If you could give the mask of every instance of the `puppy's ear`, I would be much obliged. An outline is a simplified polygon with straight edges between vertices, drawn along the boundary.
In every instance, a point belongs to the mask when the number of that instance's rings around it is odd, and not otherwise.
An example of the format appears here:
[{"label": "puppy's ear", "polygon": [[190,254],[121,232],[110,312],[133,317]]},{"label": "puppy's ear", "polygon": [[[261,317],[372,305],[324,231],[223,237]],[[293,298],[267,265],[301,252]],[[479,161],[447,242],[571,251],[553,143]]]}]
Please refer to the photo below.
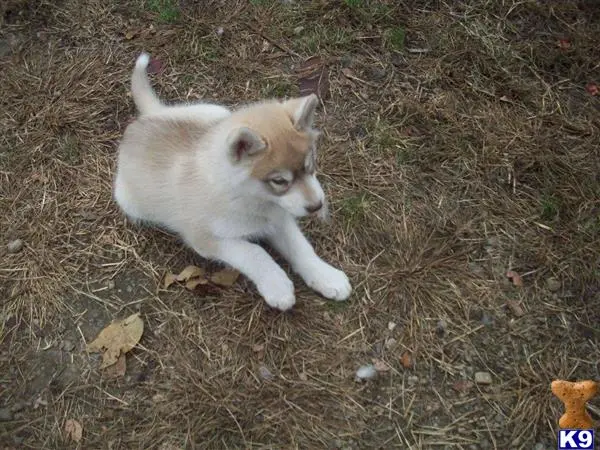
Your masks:
[{"label": "puppy's ear", "polygon": [[231,158],[235,162],[239,162],[246,158],[251,157],[265,150],[266,149],[266,145],[262,138],[252,130],[246,127],[241,127],[231,131],[228,136],[226,141],[229,149]]},{"label": "puppy's ear", "polygon": [[318,98],[315,94],[311,94],[304,97],[296,98],[285,101],[284,105],[291,117],[295,127],[298,130],[305,130],[311,128],[313,124],[315,112],[318,105]]}]

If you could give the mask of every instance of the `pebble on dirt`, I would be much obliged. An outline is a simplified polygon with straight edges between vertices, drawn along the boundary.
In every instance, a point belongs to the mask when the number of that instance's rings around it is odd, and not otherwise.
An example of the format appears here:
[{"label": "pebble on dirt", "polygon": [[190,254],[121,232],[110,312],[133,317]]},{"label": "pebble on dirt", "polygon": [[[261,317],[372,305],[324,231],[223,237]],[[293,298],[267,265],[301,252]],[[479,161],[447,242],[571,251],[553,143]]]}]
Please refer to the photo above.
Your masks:
[{"label": "pebble on dirt", "polygon": [[477,384],[488,385],[492,384],[492,378],[489,372],[476,372],[474,375],[475,381]]},{"label": "pebble on dirt", "polygon": [[359,381],[373,378],[377,375],[377,371],[374,365],[370,364],[369,365],[365,365],[360,367],[359,368],[356,372],[356,380]]},{"label": "pebble on dirt", "polygon": [[561,288],[561,281],[553,277],[549,277],[546,281],[548,289],[552,292],[556,292],[557,291]]},{"label": "pebble on dirt", "polygon": [[20,239],[16,239],[11,241],[7,244],[7,249],[9,253],[16,253],[20,252],[23,248],[24,244],[22,240]]},{"label": "pebble on dirt", "polygon": [[13,419],[13,415],[9,408],[1,408],[0,411],[0,422],[3,422],[10,421]]}]

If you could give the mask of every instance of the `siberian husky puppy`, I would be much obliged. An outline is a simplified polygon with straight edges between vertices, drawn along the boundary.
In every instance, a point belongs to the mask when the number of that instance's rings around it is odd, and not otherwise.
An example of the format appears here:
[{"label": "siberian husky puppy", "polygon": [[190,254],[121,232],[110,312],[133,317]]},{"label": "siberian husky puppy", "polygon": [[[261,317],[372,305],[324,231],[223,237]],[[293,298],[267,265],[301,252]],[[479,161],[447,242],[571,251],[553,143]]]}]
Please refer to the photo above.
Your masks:
[{"label": "siberian husky puppy", "polygon": [[236,269],[252,281],[268,305],[284,311],[295,305],[294,285],[286,273],[256,241],[265,240],[290,263],[293,270],[313,289],[327,298],[339,301],[347,300],[352,290],[348,277],[344,273],[325,262],[318,256],[296,223],[297,218],[314,215],[324,219],[327,215],[326,198],[316,175],[316,154],[319,132],[312,127],[318,100],[315,95],[281,101],[273,100],[258,102],[233,111],[219,105],[206,103],[166,105],[156,96],[147,76],[149,54],[143,53],[137,58],[131,81],[132,95],[139,114],[135,121],[128,125],[119,146],[117,168],[114,184],[114,198],[122,211],[130,220],[162,226],[176,233],[202,257],[219,261]]}]

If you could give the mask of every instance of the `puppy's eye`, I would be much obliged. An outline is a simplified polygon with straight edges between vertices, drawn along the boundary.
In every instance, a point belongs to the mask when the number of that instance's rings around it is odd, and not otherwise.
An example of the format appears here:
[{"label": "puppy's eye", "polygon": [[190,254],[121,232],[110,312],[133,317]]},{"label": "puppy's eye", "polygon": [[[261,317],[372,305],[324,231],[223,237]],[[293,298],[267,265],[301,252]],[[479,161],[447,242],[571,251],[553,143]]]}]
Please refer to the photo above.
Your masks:
[{"label": "puppy's eye", "polygon": [[282,178],[275,178],[270,180],[271,183],[277,186],[282,187],[286,186],[288,183],[288,181],[286,179]]}]

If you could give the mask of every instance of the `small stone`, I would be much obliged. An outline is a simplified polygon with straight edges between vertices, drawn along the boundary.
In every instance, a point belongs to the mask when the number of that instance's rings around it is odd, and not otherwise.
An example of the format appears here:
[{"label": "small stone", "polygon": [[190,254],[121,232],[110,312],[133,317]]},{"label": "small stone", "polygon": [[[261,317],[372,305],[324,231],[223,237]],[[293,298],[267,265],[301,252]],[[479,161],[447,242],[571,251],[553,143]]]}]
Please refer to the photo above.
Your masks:
[{"label": "small stone", "polygon": [[360,381],[373,378],[377,375],[377,371],[374,365],[372,364],[368,364],[370,365],[366,365],[359,367],[359,368],[356,372],[355,380]]},{"label": "small stone", "polygon": [[489,326],[490,326],[494,323],[494,319],[492,315],[487,312],[484,311],[482,314],[481,321],[484,325]]},{"label": "small stone", "polygon": [[69,352],[73,350],[75,348],[75,344],[72,342],[68,340],[64,340],[62,343],[61,348],[65,351]]},{"label": "small stone", "polygon": [[152,401],[155,403],[161,403],[165,401],[166,399],[164,395],[159,393],[157,393],[152,397]]},{"label": "small stone", "polygon": [[395,322],[391,321],[389,322],[388,323],[388,329],[389,331],[393,331],[396,328],[397,324]]},{"label": "small stone", "polygon": [[17,402],[11,407],[11,411],[14,413],[21,411],[26,408],[26,403],[24,402]]},{"label": "small stone", "polygon": [[10,421],[13,419],[13,415],[9,408],[1,408],[0,411],[0,422],[3,422]]},{"label": "small stone", "polygon": [[112,290],[113,289],[115,288],[115,284],[114,280],[109,280],[107,283],[107,288]]},{"label": "small stone", "polygon": [[386,349],[390,349],[394,347],[396,345],[397,341],[396,339],[392,338],[387,338],[385,342],[385,347]]},{"label": "small stone", "polygon": [[270,370],[266,367],[264,366],[260,366],[259,369],[259,374],[261,377],[263,379],[268,381],[273,379],[273,375]]},{"label": "small stone", "polygon": [[553,277],[551,277],[546,280],[546,283],[548,288],[551,292],[555,292],[559,290],[561,287],[561,281]]},{"label": "small stone", "polygon": [[442,319],[438,321],[436,325],[436,332],[439,337],[441,337],[445,334],[447,327],[447,322]]},{"label": "small stone", "polygon": [[488,385],[492,384],[492,378],[489,372],[476,372],[474,376],[475,380],[476,383],[479,384]]},{"label": "small stone", "polygon": [[410,385],[414,385],[418,383],[419,382],[419,378],[418,377],[413,375],[408,377],[408,382]]},{"label": "small stone", "polygon": [[534,445],[533,450],[546,450],[544,444],[540,442],[539,442]]},{"label": "small stone", "polygon": [[20,252],[23,248],[24,244],[22,240],[20,239],[14,239],[16,240],[10,241],[7,245],[7,249],[9,253],[16,253]]},{"label": "small stone", "polygon": [[299,35],[304,29],[304,27],[302,26],[297,26],[299,27],[295,27],[293,31],[295,33],[293,34]]}]

